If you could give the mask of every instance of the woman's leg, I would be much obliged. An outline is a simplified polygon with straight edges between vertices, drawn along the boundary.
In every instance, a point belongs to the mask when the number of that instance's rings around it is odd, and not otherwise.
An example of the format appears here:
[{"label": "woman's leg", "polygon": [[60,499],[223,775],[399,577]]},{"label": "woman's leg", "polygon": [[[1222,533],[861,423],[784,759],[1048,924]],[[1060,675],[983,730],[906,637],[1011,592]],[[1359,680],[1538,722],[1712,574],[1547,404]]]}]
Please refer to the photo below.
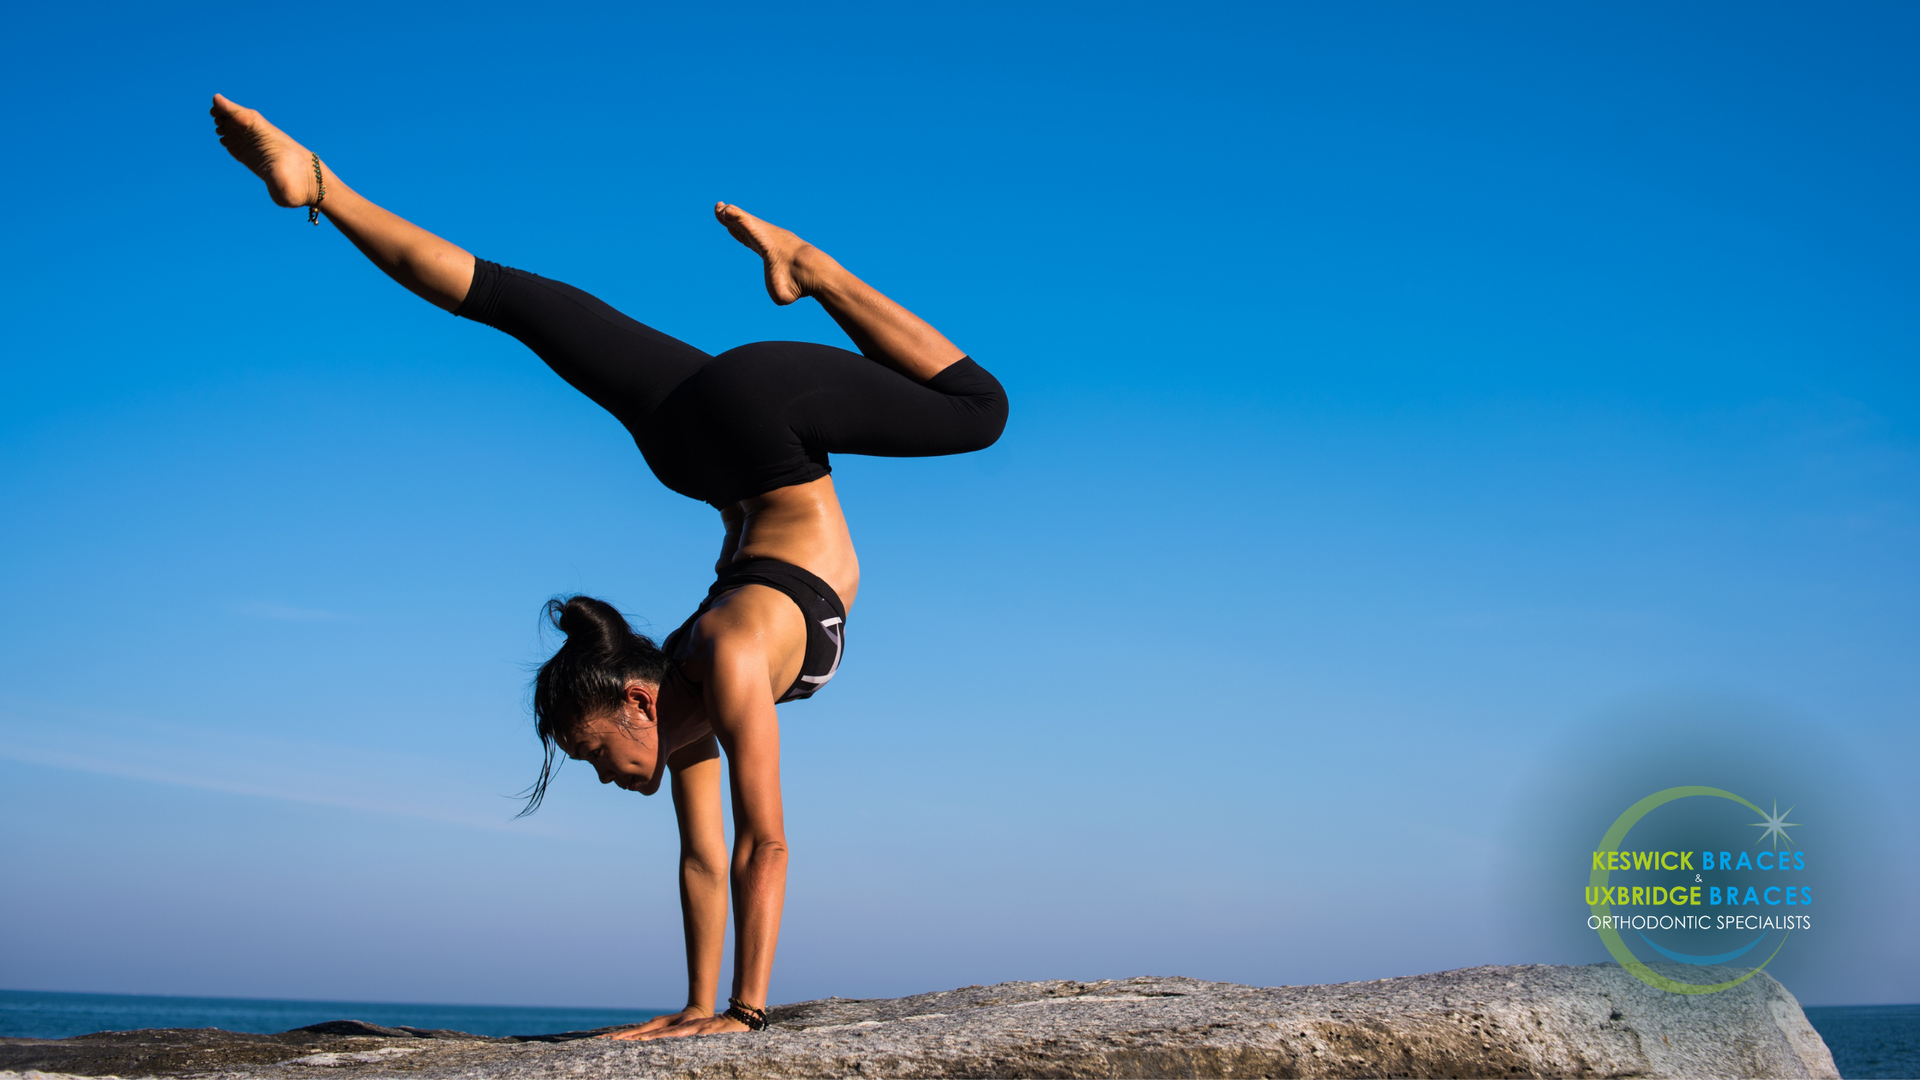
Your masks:
[{"label": "woman's leg", "polygon": [[[382,271],[419,296],[450,312],[457,308],[468,293],[474,273],[473,255],[366,200],[346,185],[321,162],[320,169],[325,192],[318,209]],[[231,155],[261,178],[278,206],[311,208],[320,197],[313,157],[308,150],[267,121],[259,112],[239,105],[217,94],[210,109],[221,142]]]},{"label": "woman's leg", "polygon": [[978,451],[996,442],[1008,417],[1007,395],[994,377],[969,358],[957,360],[923,383],[860,354],[833,346],[801,342],[760,342],[723,352],[686,384],[660,413],[659,438],[711,502],[721,505],[782,487],[814,481],[827,474],[830,454],[896,457],[942,456]]},{"label": "woman's leg", "polygon": [[475,260],[469,294],[453,313],[511,334],[539,355],[554,371],[621,421],[638,438],[646,428],[650,416],[676,387],[711,359],[710,355],[635,320],[588,293],[570,285],[484,260]]},{"label": "woman's leg", "polygon": [[930,325],[844,269],[836,261],[789,231],[769,224],[728,203],[716,204],[715,215],[735,238],[764,258],[767,290],[776,304],[791,304],[803,296],[813,296],[850,337],[865,356],[889,365],[923,384],[966,355]]},{"label": "woman's leg", "polygon": [[[566,284],[475,259],[470,253],[367,201],[321,164],[326,193],[318,208],[383,272],[432,304],[513,335],[534,350],[549,366],[638,435],[644,419],[674,387],[704,364],[709,355],[626,316],[591,295]],[[319,196],[311,153],[257,113],[216,95],[212,111],[223,146],[264,180],[275,202],[284,206],[311,206]]]}]

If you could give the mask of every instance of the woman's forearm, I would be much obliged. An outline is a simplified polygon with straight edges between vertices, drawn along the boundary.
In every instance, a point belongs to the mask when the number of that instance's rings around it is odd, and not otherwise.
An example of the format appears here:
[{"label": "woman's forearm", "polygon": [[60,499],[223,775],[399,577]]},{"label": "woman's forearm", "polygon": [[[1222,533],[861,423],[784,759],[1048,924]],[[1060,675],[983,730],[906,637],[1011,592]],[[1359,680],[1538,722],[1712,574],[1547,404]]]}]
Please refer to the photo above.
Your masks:
[{"label": "woman's forearm", "polygon": [[710,739],[679,751],[670,761],[672,794],[680,838],[679,881],[689,987],[687,1003],[712,1013],[716,1004],[719,972],[723,961],[727,910],[727,857],[721,795],[721,766],[717,748]]},{"label": "woman's forearm", "polygon": [[718,995],[718,978],[723,957],[727,909],[727,884],[725,871],[683,851],[680,862],[680,891],[689,989],[686,1004],[714,1011]]},{"label": "woman's forearm", "polygon": [[788,853],[784,840],[743,837],[737,839],[732,877],[736,925],[736,951],[732,996],[760,1009],[766,1007],[784,902],[787,873]]}]

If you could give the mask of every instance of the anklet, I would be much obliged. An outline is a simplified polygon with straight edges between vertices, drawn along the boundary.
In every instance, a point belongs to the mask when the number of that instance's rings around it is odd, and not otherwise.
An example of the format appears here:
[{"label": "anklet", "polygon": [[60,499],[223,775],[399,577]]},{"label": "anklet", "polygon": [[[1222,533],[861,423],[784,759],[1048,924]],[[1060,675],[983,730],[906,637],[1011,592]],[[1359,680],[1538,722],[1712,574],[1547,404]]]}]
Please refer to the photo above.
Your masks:
[{"label": "anklet", "polygon": [[755,1008],[735,998],[728,998],[729,1008],[722,1015],[746,1025],[751,1031],[762,1031],[769,1027],[764,1010]]},{"label": "anklet", "polygon": [[313,167],[319,192],[318,197],[309,208],[309,223],[317,226],[319,220],[319,207],[324,201],[326,193],[321,167],[317,153],[310,153]]}]

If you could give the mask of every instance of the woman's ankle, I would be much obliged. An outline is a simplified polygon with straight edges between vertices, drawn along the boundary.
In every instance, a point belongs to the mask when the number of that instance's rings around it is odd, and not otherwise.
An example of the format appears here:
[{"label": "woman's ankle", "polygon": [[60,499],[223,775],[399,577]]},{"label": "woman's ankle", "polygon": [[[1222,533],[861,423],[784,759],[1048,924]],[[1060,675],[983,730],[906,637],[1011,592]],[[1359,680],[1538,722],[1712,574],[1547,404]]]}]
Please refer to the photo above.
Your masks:
[{"label": "woman's ankle", "polygon": [[791,272],[797,285],[801,287],[803,295],[810,296],[824,304],[839,305],[854,301],[858,292],[867,286],[829,255],[809,243],[795,255],[791,265]]}]

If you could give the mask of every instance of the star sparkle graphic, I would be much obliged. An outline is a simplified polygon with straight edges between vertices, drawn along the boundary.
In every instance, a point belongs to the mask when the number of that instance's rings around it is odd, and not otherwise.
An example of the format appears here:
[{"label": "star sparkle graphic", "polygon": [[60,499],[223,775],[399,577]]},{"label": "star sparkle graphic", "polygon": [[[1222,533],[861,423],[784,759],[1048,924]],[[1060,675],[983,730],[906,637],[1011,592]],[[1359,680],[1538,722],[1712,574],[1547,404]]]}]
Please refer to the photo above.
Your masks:
[{"label": "star sparkle graphic", "polygon": [[1766,841],[1772,838],[1774,850],[1777,850],[1780,842],[1785,840],[1790,848],[1793,844],[1784,830],[1789,827],[1798,827],[1798,823],[1787,822],[1783,819],[1794,810],[1791,805],[1785,813],[1779,812],[1776,798],[1773,804],[1773,813],[1769,815],[1763,811],[1764,821],[1751,824],[1764,830],[1759,840]]}]

